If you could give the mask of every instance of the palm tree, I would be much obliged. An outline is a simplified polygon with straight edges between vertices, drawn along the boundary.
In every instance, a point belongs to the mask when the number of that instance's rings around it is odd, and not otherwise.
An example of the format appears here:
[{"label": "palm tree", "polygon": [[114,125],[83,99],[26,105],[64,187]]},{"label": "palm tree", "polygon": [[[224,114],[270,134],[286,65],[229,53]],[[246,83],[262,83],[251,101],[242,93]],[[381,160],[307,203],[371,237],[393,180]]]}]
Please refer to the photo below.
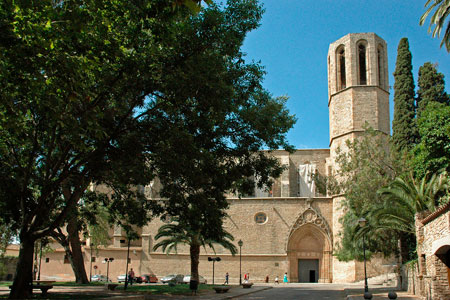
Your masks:
[{"label": "palm tree", "polygon": [[446,172],[439,174],[434,174],[431,176],[426,176],[420,180],[415,179],[411,173],[406,179],[398,177],[389,185],[378,190],[378,194],[384,198],[384,204],[378,208],[368,212],[367,217],[370,221],[370,226],[361,228],[361,234],[373,230],[382,230],[393,231],[399,234],[401,245],[402,258],[404,259],[409,256],[406,251],[408,250],[406,242],[415,236],[415,214],[424,210],[434,211],[439,200],[449,189],[449,180]]},{"label": "palm tree", "polygon": [[160,227],[157,234],[155,236],[155,241],[161,238],[165,238],[153,246],[153,250],[156,250],[161,247],[164,252],[169,253],[173,251],[177,254],[177,248],[179,244],[184,244],[189,245],[190,249],[191,269],[191,279],[199,282],[199,274],[198,270],[200,250],[201,247],[205,248],[209,246],[215,253],[214,244],[217,244],[229,250],[233,256],[237,253],[237,247],[231,242],[235,239],[231,234],[224,230],[222,230],[222,234],[213,239],[205,239],[199,230],[193,230],[189,225],[180,223],[179,220],[176,220],[170,224],[166,224]]},{"label": "palm tree", "polygon": [[425,7],[429,6],[428,7],[425,13],[421,16],[420,21],[420,25],[423,25],[427,17],[431,12],[432,10],[436,8],[435,12],[431,17],[430,22],[429,31],[431,31],[432,26],[435,25],[435,27],[432,33],[433,37],[440,37],[441,32],[444,27],[446,27],[444,33],[440,46],[445,45],[448,52],[450,52],[450,21],[447,21],[447,24],[445,26],[445,19],[449,16],[450,12],[450,1],[446,0],[427,0]]}]

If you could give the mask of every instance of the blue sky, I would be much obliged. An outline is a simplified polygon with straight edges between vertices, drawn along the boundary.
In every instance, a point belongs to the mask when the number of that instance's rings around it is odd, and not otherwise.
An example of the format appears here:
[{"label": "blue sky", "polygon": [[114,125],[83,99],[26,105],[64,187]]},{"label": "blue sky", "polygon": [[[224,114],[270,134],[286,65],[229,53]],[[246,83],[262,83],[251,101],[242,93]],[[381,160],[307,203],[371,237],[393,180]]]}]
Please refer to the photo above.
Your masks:
[{"label": "blue sky", "polygon": [[[287,108],[298,117],[297,125],[288,133],[289,142],[298,149],[309,148],[329,148],[329,129],[327,99],[327,68],[326,63],[329,44],[349,33],[364,32],[374,32],[386,41],[388,45],[389,83],[392,88],[394,84],[393,74],[395,67],[398,43],[402,37],[408,37],[413,58],[413,74],[416,81],[419,67],[428,61],[438,64],[438,71],[445,75],[447,92],[450,92],[450,54],[443,48],[439,47],[440,39],[432,38],[428,31],[428,23],[423,26],[419,26],[419,20],[424,11],[425,0],[263,0],[265,11],[260,28],[248,34],[242,50],[247,53],[247,60],[261,61],[267,72],[263,86],[275,96],[286,95],[290,97]],[[391,122],[393,114],[393,89],[391,88],[390,102]]]}]

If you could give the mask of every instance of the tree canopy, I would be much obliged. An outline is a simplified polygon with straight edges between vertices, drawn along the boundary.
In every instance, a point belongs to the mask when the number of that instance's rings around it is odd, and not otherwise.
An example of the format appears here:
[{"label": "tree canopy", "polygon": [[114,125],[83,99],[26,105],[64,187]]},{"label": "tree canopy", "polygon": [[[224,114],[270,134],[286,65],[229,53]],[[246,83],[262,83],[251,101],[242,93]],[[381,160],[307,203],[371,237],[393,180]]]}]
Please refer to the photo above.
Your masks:
[{"label": "tree canopy", "polygon": [[401,159],[392,154],[388,145],[388,137],[383,134],[372,129],[366,123],[364,135],[353,142],[347,141],[347,151],[339,151],[336,160],[337,165],[336,173],[329,181],[329,191],[334,194],[344,194],[346,199],[342,201],[342,208],[345,213],[340,220],[342,226],[341,237],[336,254],[339,259],[346,261],[356,259],[362,259],[362,239],[360,233],[360,229],[357,225],[360,218],[365,217],[368,221],[368,225],[363,229],[371,231],[366,236],[366,244],[369,254],[379,252],[389,255],[396,251],[397,238],[392,231],[381,231],[371,226],[371,221],[368,217],[369,212],[383,205],[383,201],[377,193],[378,189],[388,184],[397,176],[403,172],[406,167]]},{"label": "tree canopy", "polygon": [[246,63],[239,49],[248,31],[257,27],[263,10],[255,1],[231,1],[225,5],[210,5],[197,15],[191,16],[190,11],[180,6],[175,10],[172,1],[64,1],[50,1],[0,3],[0,78],[2,102],[0,106],[0,175],[1,217],[19,231],[21,250],[11,298],[26,298],[31,275],[33,244],[36,239],[47,235],[65,222],[90,183],[107,185],[115,192],[103,198],[111,216],[125,223],[145,223],[147,217],[134,207],[157,213],[162,211],[155,206],[148,210],[148,205],[157,202],[147,201],[133,185],[146,185],[158,174],[164,187],[162,195],[169,199],[164,207],[170,215],[189,216],[185,209],[193,202],[198,211],[206,211],[198,220],[206,237],[221,233],[220,221],[211,222],[217,226],[204,226],[213,220],[221,220],[226,203],[223,191],[249,189],[252,175],[262,184],[281,171],[277,161],[256,151],[262,148],[275,149],[288,146],[284,136],[296,120],[285,109],[285,98],[274,98],[260,86],[264,72],[258,63]]},{"label": "tree canopy", "polygon": [[414,155],[413,165],[416,176],[420,178],[424,176],[428,173],[436,173],[443,170],[450,171],[450,106],[442,103],[435,102],[431,102],[420,115],[422,116],[418,119],[418,123],[420,138],[420,142],[416,145],[412,151]]},{"label": "tree canopy", "polygon": [[417,118],[420,118],[421,113],[430,102],[436,102],[448,104],[450,103],[450,99],[449,95],[445,91],[445,82],[443,73],[438,72],[436,66],[430,63],[431,62],[427,62],[419,68],[418,81],[418,87],[416,104],[417,108]]},{"label": "tree canopy", "polygon": [[[12,298],[27,298],[27,284],[31,279],[32,245],[36,239],[47,235],[63,223],[91,182],[103,182],[107,178],[120,177],[120,186],[131,184],[146,184],[152,177],[141,141],[145,136],[138,134],[139,122],[135,112],[141,108],[146,98],[157,90],[163,75],[168,73],[172,66],[180,61],[179,57],[171,57],[167,50],[173,47],[173,32],[178,24],[177,19],[184,9],[174,10],[169,1],[143,1],[138,4],[127,1],[74,1],[5,2],[0,3],[0,24],[2,37],[0,41],[0,78],[1,90],[0,121],[1,217],[19,231],[21,253],[11,294]],[[126,200],[133,199],[128,191],[112,208],[122,209]],[[127,172],[116,173],[112,171],[120,164],[131,166]]]}]

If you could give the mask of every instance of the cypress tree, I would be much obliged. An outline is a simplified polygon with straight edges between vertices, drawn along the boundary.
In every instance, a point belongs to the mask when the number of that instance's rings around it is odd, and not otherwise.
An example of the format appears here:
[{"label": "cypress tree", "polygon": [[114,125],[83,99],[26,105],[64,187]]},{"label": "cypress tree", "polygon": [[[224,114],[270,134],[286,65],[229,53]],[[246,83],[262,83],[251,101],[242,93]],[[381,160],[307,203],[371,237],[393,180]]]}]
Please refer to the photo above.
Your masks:
[{"label": "cypress tree", "polygon": [[429,103],[433,101],[441,103],[449,104],[450,98],[445,91],[445,84],[444,75],[438,72],[435,66],[429,62],[427,62],[419,68],[418,80],[417,105],[417,118],[419,118],[421,113],[427,105]]},{"label": "cypress tree", "polygon": [[394,87],[394,108],[393,131],[392,140],[395,148],[400,151],[405,150],[409,150],[415,144],[417,133],[415,118],[415,88],[412,71],[412,56],[409,47],[409,43],[407,38],[402,38],[399,43],[398,48],[396,67],[394,74],[394,78],[395,82]]}]

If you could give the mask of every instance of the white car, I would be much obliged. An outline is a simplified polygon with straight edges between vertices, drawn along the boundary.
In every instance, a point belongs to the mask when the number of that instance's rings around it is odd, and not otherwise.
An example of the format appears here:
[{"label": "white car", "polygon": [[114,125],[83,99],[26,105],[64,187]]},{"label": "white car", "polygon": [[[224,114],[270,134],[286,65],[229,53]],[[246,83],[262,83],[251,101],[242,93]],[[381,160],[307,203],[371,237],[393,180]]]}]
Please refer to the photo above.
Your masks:
[{"label": "white car", "polygon": [[124,274],[117,276],[117,280],[119,284],[120,283],[123,282],[123,284],[126,280],[126,277],[128,277]]},{"label": "white car", "polygon": [[[105,282],[107,281],[107,277],[105,275],[97,274],[98,275],[93,275],[91,278],[91,282]],[[108,281],[111,281],[109,278]]]},{"label": "white car", "polygon": [[[191,275],[185,275],[183,279],[183,283],[189,284],[191,279]],[[203,276],[199,275],[199,283],[202,284],[207,284],[207,281]]]},{"label": "white car", "polygon": [[184,283],[183,282],[184,275],[178,274],[170,274],[172,275],[168,275],[162,278],[161,281],[163,283],[167,283],[172,282],[176,284],[180,283]]}]

